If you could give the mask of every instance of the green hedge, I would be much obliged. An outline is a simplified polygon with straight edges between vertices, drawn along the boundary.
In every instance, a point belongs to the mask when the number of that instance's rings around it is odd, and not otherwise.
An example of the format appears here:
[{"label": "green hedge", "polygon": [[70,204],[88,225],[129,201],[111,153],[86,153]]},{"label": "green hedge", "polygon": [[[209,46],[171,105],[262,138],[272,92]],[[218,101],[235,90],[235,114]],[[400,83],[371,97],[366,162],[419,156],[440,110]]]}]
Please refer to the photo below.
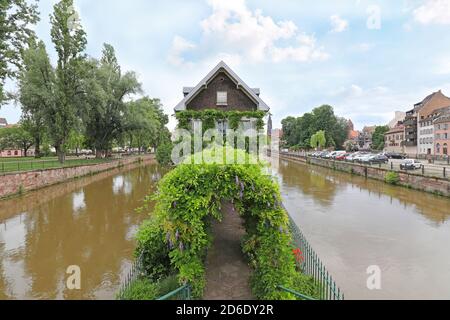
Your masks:
[{"label": "green hedge", "polygon": [[[157,200],[152,214],[152,219],[142,225],[138,234],[138,245],[137,254],[145,253],[144,262],[147,270],[156,277],[177,272],[179,284],[191,283],[195,299],[202,297],[205,284],[205,258],[212,241],[208,226],[211,217],[221,220],[221,200],[233,201],[236,211],[244,218],[247,235],[244,240],[243,251],[248,256],[253,272],[251,283],[254,295],[260,299],[294,299],[291,294],[277,290],[279,285],[295,289],[299,278],[292,249],[292,236],[289,230],[289,220],[287,214],[281,206],[281,198],[277,183],[263,173],[261,165],[219,165],[215,164],[191,165],[192,159],[187,159],[185,164],[180,165],[170,172],[160,181],[157,193],[146,200]],[[248,154],[240,150],[236,152],[240,157],[249,158]],[[229,152],[221,149],[217,152]]]}]

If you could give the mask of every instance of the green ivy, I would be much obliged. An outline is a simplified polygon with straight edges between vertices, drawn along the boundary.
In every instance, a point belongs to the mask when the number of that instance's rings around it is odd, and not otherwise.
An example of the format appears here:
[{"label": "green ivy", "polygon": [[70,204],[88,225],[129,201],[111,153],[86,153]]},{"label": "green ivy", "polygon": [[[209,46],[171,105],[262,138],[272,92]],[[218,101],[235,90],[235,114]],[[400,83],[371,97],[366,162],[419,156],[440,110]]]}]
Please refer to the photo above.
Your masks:
[{"label": "green ivy", "polygon": [[[185,164],[180,165],[170,172],[160,181],[157,193],[150,199],[157,200],[151,218],[158,223],[160,231],[150,233],[151,237],[144,237],[147,228],[154,228],[153,223],[144,224],[139,232],[140,238],[150,238],[152,242],[159,238],[169,252],[171,267],[177,271],[180,284],[188,283],[192,284],[194,297],[198,298],[202,297],[205,284],[205,259],[207,251],[212,242],[212,236],[209,232],[209,222],[211,217],[221,220],[221,204],[223,200],[232,202],[244,221],[247,234],[243,244],[243,251],[248,257],[253,273],[251,282],[254,295],[260,299],[294,299],[291,294],[278,290],[277,286],[295,287],[295,280],[298,276],[294,256],[292,252],[292,236],[289,229],[289,220],[287,214],[281,205],[281,198],[277,183],[269,176],[263,174],[261,165],[221,165],[215,164],[193,165],[191,159],[187,159]],[[228,152],[236,152],[247,159],[248,154],[241,150],[235,151],[223,150],[224,154]],[[159,245],[155,245],[159,252],[164,252]]]},{"label": "green ivy", "polygon": [[178,121],[178,127],[182,129],[191,130],[191,119],[201,120],[203,124],[203,128],[206,132],[206,130],[215,128],[216,121],[223,120],[228,120],[230,128],[234,130],[238,129],[240,121],[244,118],[256,119],[257,123],[257,129],[263,129],[264,125],[264,117],[266,116],[266,112],[262,111],[224,111],[213,109],[205,109],[207,110],[198,111],[188,110],[177,112],[175,115]]}]

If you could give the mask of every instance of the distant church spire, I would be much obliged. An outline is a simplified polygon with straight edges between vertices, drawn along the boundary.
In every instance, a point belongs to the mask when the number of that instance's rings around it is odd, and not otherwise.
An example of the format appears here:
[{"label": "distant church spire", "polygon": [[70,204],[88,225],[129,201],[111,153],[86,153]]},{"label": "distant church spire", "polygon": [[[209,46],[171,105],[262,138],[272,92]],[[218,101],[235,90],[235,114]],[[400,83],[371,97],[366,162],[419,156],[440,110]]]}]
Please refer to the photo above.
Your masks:
[{"label": "distant church spire", "polygon": [[273,124],[272,120],[271,113],[269,113],[269,117],[267,125],[267,134],[270,138],[272,135]]}]

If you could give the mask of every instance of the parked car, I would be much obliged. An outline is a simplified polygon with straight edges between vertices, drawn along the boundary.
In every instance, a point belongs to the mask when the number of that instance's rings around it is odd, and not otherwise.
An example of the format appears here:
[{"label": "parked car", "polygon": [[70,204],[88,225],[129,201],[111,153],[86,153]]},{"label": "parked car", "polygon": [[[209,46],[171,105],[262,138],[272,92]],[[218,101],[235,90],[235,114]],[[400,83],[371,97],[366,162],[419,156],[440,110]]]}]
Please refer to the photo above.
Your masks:
[{"label": "parked car", "polygon": [[360,157],[358,157],[358,161],[365,164],[369,164],[371,161],[371,159],[375,156],[372,154],[366,154]]},{"label": "parked car", "polygon": [[369,163],[374,164],[384,164],[389,162],[389,158],[383,154],[377,154],[379,155],[374,155],[369,159]]},{"label": "parked car", "polygon": [[368,154],[366,153],[361,153],[359,154],[353,158],[353,161],[357,162],[361,162],[364,158],[368,156]]},{"label": "parked car", "polygon": [[390,159],[397,159],[401,160],[406,159],[406,156],[398,153],[385,153],[385,157],[386,156]]},{"label": "parked car", "polygon": [[342,154],[338,155],[334,158],[339,161],[343,161],[347,159],[346,158],[349,154],[347,153]]},{"label": "parked car", "polygon": [[400,169],[403,170],[417,170],[422,168],[423,166],[421,162],[417,160],[411,159],[405,159],[400,165]]},{"label": "parked car", "polygon": [[345,156],[346,155],[346,151],[335,151],[334,153],[333,151],[331,158],[336,160],[339,157]]},{"label": "parked car", "polygon": [[321,158],[329,158],[330,154],[331,153],[327,151],[323,151],[320,155]]}]

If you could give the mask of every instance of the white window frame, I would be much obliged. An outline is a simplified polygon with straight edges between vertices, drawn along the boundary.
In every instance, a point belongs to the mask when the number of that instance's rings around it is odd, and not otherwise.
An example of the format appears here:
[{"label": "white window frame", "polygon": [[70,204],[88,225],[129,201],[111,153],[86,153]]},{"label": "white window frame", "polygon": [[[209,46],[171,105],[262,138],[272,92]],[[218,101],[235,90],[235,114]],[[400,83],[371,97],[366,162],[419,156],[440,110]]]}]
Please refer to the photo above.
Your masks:
[{"label": "white window frame", "polygon": [[227,106],[228,104],[228,92],[226,91],[217,91],[217,105],[220,106]]}]

